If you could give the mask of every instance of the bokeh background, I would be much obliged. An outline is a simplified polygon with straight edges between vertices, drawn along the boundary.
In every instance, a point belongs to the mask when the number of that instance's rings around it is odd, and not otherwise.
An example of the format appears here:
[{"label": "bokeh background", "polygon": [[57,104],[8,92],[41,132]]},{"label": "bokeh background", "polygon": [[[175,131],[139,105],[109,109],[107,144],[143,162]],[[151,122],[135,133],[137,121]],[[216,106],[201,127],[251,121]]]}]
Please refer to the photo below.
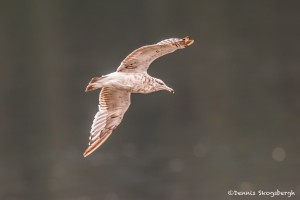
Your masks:
[{"label": "bokeh background", "polygon": [[[252,196],[228,196],[228,190],[295,191],[294,199],[300,198],[300,86],[300,1],[254,1],[166,0],[159,1],[117,0],[85,1],[69,0],[40,1],[36,0],[22,1],[1,1],[0,12],[0,157],[0,199],[7,200],[99,200],[166,200],[205,199],[209,200],[228,199],[265,199],[270,197]],[[135,49],[146,44],[151,44],[170,37],[183,37],[189,35],[196,40],[192,46],[159,59],[152,64],[148,73],[163,80],[176,91],[174,95],[164,92],[142,95],[132,95],[132,104],[121,125],[102,147],[88,158],[83,158],[82,154],[87,145],[91,123],[97,110],[98,92],[85,93],[84,89],[90,78],[115,71],[122,59]]]}]

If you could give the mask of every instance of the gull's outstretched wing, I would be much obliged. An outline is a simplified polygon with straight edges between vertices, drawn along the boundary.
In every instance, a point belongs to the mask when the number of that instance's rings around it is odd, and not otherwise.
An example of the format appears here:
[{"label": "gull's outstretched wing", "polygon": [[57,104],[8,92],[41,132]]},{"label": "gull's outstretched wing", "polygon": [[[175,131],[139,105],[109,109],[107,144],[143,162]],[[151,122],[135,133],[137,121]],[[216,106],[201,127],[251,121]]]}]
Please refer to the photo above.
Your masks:
[{"label": "gull's outstretched wing", "polygon": [[194,41],[194,40],[187,36],[187,37],[181,39],[177,38],[172,38],[164,40],[158,43],[157,44],[144,46],[134,51],[125,58],[121,63],[117,70],[119,72],[136,73],[143,72],[147,71],[148,68],[151,63],[156,59],[164,55],[174,52],[175,50],[184,48],[191,45]]},{"label": "gull's outstretched wing", "polygon": [[83,155],[85,157],[89,155],[97,149],[110,135],[117,126],[121,123],[122,119],[130,104],[130,92],[124,90],[120,90],[106,87],[103,87],[101,91],[99,99],[99,110],[96,114],[91,128],[90,137],[89,147],[85,151]]}]

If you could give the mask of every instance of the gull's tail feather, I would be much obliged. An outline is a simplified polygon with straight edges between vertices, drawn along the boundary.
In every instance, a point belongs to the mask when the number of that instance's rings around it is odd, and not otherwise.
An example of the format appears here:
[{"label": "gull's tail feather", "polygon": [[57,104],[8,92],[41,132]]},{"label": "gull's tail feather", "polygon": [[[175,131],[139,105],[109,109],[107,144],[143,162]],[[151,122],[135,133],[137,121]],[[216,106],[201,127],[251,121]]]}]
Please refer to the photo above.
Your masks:
[{"label": "gull's tail feather", "polygon": [[104,76],[100,76],[102,77],[93,77],[86,88],[85,92],[89,92],[100,88],[102,87],[102,85],[100,81],[104,78],[106,77]]}]

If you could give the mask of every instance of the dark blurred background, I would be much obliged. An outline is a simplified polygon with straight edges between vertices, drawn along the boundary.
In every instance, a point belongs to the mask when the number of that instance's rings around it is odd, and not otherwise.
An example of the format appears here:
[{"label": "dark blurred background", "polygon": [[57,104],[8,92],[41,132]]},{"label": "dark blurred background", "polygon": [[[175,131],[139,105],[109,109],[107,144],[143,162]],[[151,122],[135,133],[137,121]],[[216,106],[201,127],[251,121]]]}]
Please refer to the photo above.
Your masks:
[{"label": "dark blurred background", "polygon": [[[300,5],[299,1],[226,1],[166,0],[162,1],[114,0],[88,1],[69,0],[39,1],[12,1],[0,2],[0,134],[0,199],[7,200],[99,200],[184,200],[204,199],[208,200],[229,199],[265,199],[270,197],[250,196],[227,196],[227,190],[295,191],[294,199],[300,198],[300,90]],[[103,75],[116,70],[123,58],[138,47],[172,37],[183,37],[188,35],[196,39],[193,46],[164,57],[154,62],[149,70],[150,74],[163,80],[176,91],[174,95],[164,92],[132,96],[132,104],[120,126],[101,148],[87,158],[83,158],[82,153],[87,146],[90,128],[98,103],[98,92],[84,93],[85,88],[91,77]]]}]

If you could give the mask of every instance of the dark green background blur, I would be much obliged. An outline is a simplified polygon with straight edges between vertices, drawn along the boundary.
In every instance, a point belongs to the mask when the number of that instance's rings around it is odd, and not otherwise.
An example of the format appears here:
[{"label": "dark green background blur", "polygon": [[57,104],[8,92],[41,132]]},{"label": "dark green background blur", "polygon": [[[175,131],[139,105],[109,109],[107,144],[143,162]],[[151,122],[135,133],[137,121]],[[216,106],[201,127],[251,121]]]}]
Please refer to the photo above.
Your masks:
[{"label": "dark green background blur", "polygon": [[[77,0],[31,1],[13,1],[0,2],[0,137],[0,199],[7,200],[137,200],[256,199],[267,199],[271,197],[251,196],[227,196],[227,190],[295,191],[297,195],[293,199],[300,198],[300,46],[300,1],[259,1],[161,0],[131,0],[81,1]],[[119,127],[103,146],[88,158],[83,158],[82,153],[87,146],[90,128],[98,103],[98,92],[84,93],[85,88],[91,77],[98,76],[115,71],[124,57],[138,47],[172,37],[183,37],[189,35],[196,41],[192,46],[161,58],[152,64],[148,73],[163,80],[176,91],[174,95],[164,92],[132,96],[132,104]]]}]

